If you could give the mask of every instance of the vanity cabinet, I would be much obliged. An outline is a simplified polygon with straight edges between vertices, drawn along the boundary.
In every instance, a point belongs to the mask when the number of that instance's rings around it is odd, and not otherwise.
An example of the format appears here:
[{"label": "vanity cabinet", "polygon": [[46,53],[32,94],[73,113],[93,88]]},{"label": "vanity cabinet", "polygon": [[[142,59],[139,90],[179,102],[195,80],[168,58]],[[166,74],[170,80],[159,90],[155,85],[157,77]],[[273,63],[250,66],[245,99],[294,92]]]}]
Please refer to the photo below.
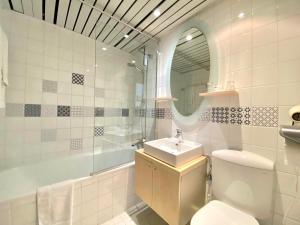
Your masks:
[{"label": "vanity cabinet", "polygon": [[206,173],[206,157],[202,156],[183,165],[177,168],[169,165],[151,156],[144,153],[142,148],[135,153],[135,166],[136,180],[135,184],[136,194],[157,213],[170,225],[184,225],[188,223],[196,211],[204,205],[205,201]]}]

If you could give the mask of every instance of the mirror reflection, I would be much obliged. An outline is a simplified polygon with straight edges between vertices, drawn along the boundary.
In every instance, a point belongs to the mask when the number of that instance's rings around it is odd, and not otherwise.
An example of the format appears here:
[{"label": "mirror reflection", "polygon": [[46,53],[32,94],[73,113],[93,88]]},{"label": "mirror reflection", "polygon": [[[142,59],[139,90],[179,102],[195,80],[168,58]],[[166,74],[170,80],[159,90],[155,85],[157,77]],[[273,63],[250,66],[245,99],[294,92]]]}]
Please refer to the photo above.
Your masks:
[{"label": "mirror reflection", "polygon": [[203,98],[199,96],[199,93],[207,92],[207,84],[209,80],[210,70],[210,57],[208,44],[205,36],[199,29],[191,28],[182,34],[178,42],[174,53],[171,70],[171,96],[177,99],[174,104],[178,112],[184,116],[188,116],[194,113],[200,105]]}]

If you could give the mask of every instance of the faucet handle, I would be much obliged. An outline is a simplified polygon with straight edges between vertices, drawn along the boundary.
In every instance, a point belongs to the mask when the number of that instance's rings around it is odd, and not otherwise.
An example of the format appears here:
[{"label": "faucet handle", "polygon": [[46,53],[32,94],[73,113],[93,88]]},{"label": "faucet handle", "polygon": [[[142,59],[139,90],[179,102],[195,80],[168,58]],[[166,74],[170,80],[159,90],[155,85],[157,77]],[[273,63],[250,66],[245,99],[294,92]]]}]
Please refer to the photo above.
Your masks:
[{"label": "faucet handle", "polygon": [[182,130],[178,128],[176,130],[177,134],[182,134]]}]

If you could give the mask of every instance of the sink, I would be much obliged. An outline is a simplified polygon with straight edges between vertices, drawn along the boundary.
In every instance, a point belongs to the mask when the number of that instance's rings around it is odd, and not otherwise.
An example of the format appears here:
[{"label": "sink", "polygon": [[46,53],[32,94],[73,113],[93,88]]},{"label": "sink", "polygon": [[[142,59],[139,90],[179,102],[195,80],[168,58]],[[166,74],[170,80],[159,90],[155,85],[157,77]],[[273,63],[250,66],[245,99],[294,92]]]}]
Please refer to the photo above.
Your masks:
[{"label": "sink", "polygon": [[178,144],[178,139],[176,138],[165,138],[156,140],[152,141],[146,142],[144,144],[144,152],[149,155],[154,157],[162,161],[175,167],[179,167],[184,164],[202,155],[203,153],[201,144],[195,142],[189,141],[184,140],[182,143]]}]

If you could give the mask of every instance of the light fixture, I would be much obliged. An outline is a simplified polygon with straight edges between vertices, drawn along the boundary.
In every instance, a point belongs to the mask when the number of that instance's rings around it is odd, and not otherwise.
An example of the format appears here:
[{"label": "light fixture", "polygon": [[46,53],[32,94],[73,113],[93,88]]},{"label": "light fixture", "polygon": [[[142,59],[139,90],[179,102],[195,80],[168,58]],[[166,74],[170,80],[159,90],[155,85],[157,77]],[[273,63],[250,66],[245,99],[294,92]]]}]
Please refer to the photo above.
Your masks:
[{"label": "light fixture", "polygon": [[161,16],[160,15],[161,13],[159,9],[155,9],[153,13],[155,17]]},{"label": "light fixture", "polygon": [[244,19],[245,13],[244,12],[240,12],[238,16],[238,18],[242,19],[243,17]]},{"label": "light fixture", "polygon": [[108,49],[106,47],[102,47],[102,50],[105,51]]},{"label": "light fixture", "polygon": [[127,39],[129,36],[128,34],[125,34],[124,37],[125,38]]},{"label": "light fixture", "polygon": [[193,38],[192,35],[187,35],[186,38],[187,41],[193,40],[191,39]]},{"label": "light fixture", "polygon": [[132,63],[135,64],[137,62],[134,60],[132,60]]}]

